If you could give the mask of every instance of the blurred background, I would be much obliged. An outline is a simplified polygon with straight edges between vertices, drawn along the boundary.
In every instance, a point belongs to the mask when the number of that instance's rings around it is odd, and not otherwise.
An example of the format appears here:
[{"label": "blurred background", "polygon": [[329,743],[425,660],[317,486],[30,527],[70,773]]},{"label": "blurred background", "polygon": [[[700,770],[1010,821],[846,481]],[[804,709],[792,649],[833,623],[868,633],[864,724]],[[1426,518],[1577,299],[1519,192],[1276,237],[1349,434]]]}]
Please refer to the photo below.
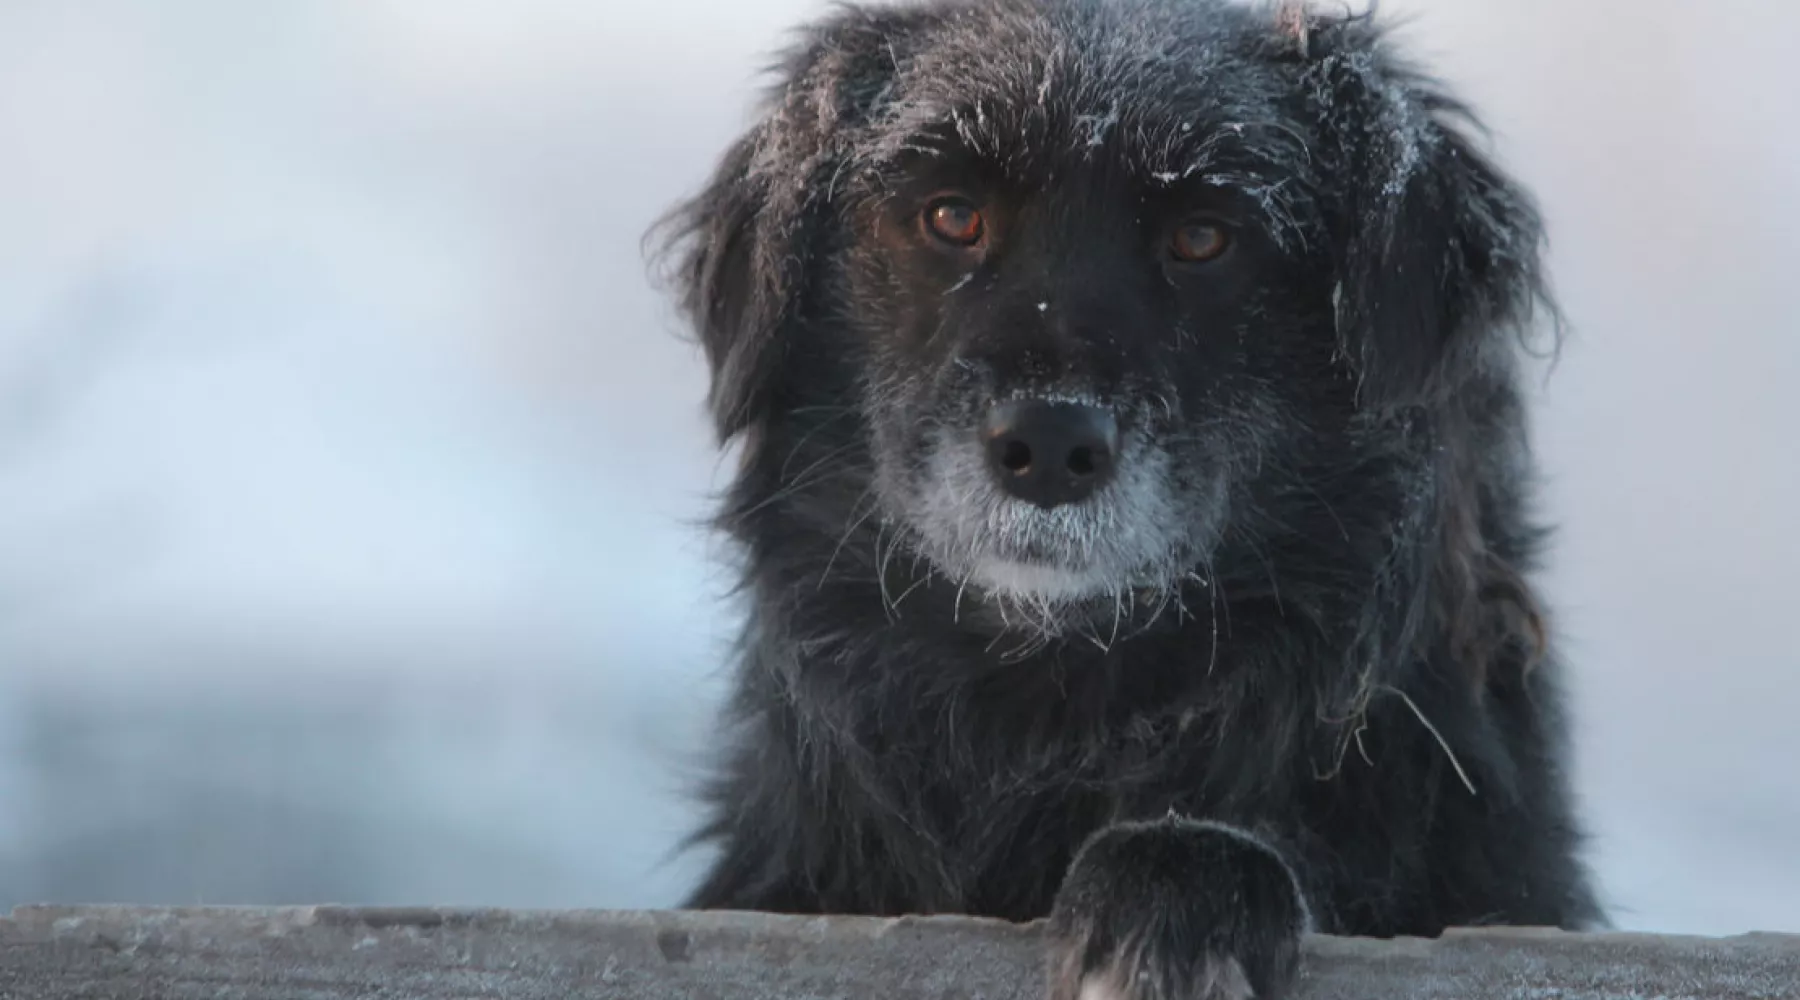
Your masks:
[{"label": "blurred background", "polygon": [[[657,214],[696,185],[745,119],[757,70],[813,0],[281,0],[0,0],[0,910],[27,901],[434,903],[561,907],[672,906],[706,859],[669,853],[694,816],[682,794],[711,729],[732,615],[716,544],[695,527],[723,470],[702,423],[703,367],[647,277],[638,239]],[[1390,0],[1385,9],[1415,15],[1404,35],[1487,114],[1503,157],[1542,197],[1573,340],[1544,384],[1537,429],[1560,546],[1547,584],[1572,668],[1579,727],[1577,777],[1603,888],[1622,926],[1667,931],[1800,930],[1800,655],[1797,651],[1800,343],[1790,272],[1800,259],[1800,135],[1783,94],[1800,94],[1800,7],[1757,0]]]}]

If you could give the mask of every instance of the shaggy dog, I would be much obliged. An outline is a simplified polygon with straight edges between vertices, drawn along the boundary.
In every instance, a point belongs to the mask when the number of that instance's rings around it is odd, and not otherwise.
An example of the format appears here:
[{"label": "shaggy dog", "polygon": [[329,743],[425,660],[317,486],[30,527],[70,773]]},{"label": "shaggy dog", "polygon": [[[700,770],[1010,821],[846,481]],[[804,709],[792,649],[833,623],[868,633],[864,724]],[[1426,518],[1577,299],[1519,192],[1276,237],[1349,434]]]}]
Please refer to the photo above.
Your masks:
[{"label": "shaggy dog", "polygon": [[1303,932],[1433,936],[1449,925],[1505,923],[1583,928],[1599,921],[1566,788],[1559,684],[1527,578],[1540,547],[1519,384],[1532,314],[1555,316],[1540,273],[1540,222],[1529,198],[1456,128],[1474,124],[1457,100],[1402,60],[1372,17],[1206,0],[966,0],[951,3],[842,7],[804,30],[759,118],[666,231],[679,293],[712,367],[710,404],[720,438],[743,449],[721,522],[742,551],[748,616],[731,715],[735,727],[699,838],[721,852],[690,905],[799,913],[962,913],[1050,921],[1049,989],[1054,998],[1280,997],[1292,989]]}]

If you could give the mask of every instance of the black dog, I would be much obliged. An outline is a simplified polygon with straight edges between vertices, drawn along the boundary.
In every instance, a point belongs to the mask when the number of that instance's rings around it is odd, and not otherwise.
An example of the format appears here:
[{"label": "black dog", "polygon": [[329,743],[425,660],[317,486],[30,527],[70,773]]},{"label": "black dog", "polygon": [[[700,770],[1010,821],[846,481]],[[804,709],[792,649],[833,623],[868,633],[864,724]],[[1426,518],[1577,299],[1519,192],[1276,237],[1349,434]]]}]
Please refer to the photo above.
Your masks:
[{"label": "black dog", "polygon": [[1052,921],[1051,994],[1063,998],[1279,997],[1290,989],[1302,932],[1430,936],[1453,924],[1597,925],[1566,788],[1560,694],[1528,575],[1541,539],[1528,511],[1531,469],[1518,383],[1531,315],[1555,315],[1539,272],[1540,222],[1530,200],[1452,126],[1466,109],[1399,58],[1371,18],[1201,0],[969,0],[950,4],[844,8],[807,29],[759,123],[728,152],[709,186],[671,218],[680,292],[710,360],[717,432],[744,450],[722,523],[742,546],[750,613],[732,716],[738,728],[701,837],[723,851],[691,905],[806,913],[968,913]]}]

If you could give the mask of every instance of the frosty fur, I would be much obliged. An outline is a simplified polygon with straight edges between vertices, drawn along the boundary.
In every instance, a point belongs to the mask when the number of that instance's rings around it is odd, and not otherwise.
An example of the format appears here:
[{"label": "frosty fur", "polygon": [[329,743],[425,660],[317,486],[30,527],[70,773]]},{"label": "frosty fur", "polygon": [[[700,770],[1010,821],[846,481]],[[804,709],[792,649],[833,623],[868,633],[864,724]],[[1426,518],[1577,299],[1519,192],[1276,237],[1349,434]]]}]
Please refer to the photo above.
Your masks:
[{"label": "frosty fur", "polygon": [[[755,122],[665,230],[675,288],[708,358],[716,430],[743,454],[718,522],[739,550],[748,623],[740,645],[729,731],[699,839],[720,852],[691,905],[806,913],[966,913],[1051,921],[1050,989],[1055,997],[1280,997],[1293,982],[1301,932],[1433,936],[1449,925],[1500,923],[1584,927],[1600,923],[1566,786],[1560,666],[1530,581],[1545,535],[1531,516],[1532,467],[1518,382],[1529,330],[1556,315],[1540,270],[1541,226],[1530,198],[1471,142],[1472,115],[1402,57],[1371,16],[1196,0],[973,0],[961,3],[846,6],[802,30]],[[985,399],[1051,391],[1083,394],[1118,410],[1131,464],[1105,497],[1081,508],[1025,513],[982,491],[964,433]],[[973,172],[1019,207],[1012,255],[952,279],[897,233],[926,179]],[[1157,224],[1153,206],[1198,197],[1236,206],[1247,236],[1229,271],[1167,291],[1114,235]],[[1061,590],[1022,572],[999,584],[977,574],[1004,549],[1074,567]]]}]

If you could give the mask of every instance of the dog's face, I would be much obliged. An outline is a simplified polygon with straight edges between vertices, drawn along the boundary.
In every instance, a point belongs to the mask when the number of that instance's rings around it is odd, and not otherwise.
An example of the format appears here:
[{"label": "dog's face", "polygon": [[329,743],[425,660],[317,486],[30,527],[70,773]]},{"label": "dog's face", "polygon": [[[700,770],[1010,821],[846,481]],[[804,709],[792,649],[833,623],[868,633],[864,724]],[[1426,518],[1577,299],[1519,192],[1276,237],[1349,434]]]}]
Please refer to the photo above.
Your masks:
[{"label": "dog's face", "polygon": [[[1341,425],[1356,387],[1345,364],[1335,363],[1328,272],[1285,237],[1244,174],[1231,174],[1213,108],[1198,107],[1181,122],[1120,109],[1117,121],[1082,121],[1080,111],[1044,131],[1076,131],[1033,144],[1008,133],[1024,123],[997,124],[992,149],[951,129],[908,136],[910,149],[875,172],[851,214],[841,317],[858,342],[878,495],[940,572],[991,593],[1041,604],[1113,595],[1125,588],[1164,588],[1207,558],[1222,531],[1233,493],[1287,426],[1324,412]],[[1149,151],[1108,135],[1115,129],[1169,143]],[[984,118],[1030,99],[1002,93]],[[1054,142],[1057,155],[1029,157]]]},{"label": "dog's face", "polygon": [[1274,12],[1203,0],[988,0],[954,5],[847,12],[812,29],[766,118],[729,153],[712,186],[684,210],[686,300],[713,362],[713,402],[723,435],[782,427],[803,445],[803,413],[855,406],[869,491],[917,554],[957,583],[1044,607],[1172,585],[1206,568],[1252,506],[1267,513],[1284,492],[1315,491],[1307,467],[1407,409],[1439,404],[1488,359],[1492,330],[1526,312],[1536,297],[1536,220],[1528,203],[1436,116],[1450,104],[1384,58],[1377,33],[1358,20],[1326,21],[1286,4]]}]

